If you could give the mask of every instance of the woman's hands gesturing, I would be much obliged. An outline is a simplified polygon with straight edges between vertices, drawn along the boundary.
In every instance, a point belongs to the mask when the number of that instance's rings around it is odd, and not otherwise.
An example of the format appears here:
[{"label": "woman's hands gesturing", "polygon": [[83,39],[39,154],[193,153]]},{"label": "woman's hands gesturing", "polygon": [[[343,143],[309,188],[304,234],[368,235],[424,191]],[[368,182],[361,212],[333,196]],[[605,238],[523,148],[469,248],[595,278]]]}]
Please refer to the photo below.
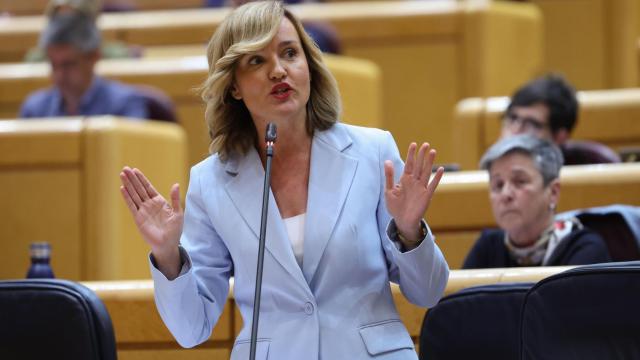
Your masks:
[{"label": "woman's hands gesturing", "polygon": [[394,169],[391,160],[386,160],[384,165],[386,181],[385,192],[385,198],[388,211],[395,221],[398,231],[402,236],[405,247],[409,249],[415,248],[422,238],[420,222],[429,205],[435,191],[444,173],[444,169],[440,166],[433,177],[431,177],[436,151],[430,148],[429,143],[422,143],[416,157],[416,143],[410,143],[404,169],[398,183],[394,184]]},{"label": "woman's hands gesturing", "polygon": [[181,262],[178,247],[183,225],[183,217],[184,213],[180,203],[179,187],[178,183],[173,185],[170,193],[171,205],[156,190],[140,170],[124,167],[120,175],[122,184],[120,190],[125,201],[143,238],[150,246],[158,268],[169,279],[177,277],[181,266]]}]

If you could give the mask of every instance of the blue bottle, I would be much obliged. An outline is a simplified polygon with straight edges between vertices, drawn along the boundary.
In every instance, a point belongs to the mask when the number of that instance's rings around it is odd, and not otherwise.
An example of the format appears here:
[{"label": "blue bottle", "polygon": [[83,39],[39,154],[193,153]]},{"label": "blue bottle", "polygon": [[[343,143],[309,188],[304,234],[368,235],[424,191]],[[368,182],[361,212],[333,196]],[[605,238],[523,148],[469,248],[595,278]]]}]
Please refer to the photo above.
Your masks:
[{"label": "blue bottle", "polygon": [[45,242],[35,242],[30,245],[30,249],[31,265],[29,269],[27,274],[27,278],[53,278],[55,277],[52,269],[50,265],[50,260],[51,248],[49,243]]}]

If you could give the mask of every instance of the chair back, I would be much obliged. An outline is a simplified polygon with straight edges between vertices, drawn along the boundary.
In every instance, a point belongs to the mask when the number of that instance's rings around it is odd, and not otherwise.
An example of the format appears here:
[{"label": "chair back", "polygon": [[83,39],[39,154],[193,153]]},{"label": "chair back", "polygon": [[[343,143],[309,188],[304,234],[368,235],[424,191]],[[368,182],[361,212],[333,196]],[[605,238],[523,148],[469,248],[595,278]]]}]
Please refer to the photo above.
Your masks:
[{"label": "chair back", "polygon": [[420,359],[436,360],[441,359],[489,359],[496,360],[503,359],[508,360],[517,359],[519,338],[518,336],[521,306],[522,302],[527,291],[532,287],[534,283],[502,283],[468,288],[443,298],[435,307],[429,309],[424,319],[420,336]]},{"label": "chair back", "polygon": [[616,204],[607,206],[590,208],[571,211],[559,214],[562,217],[576,216],[582,224],[598,233],[606,242],[611,258],[613,262],[640,260],[640,207]]},{"label": "chair back", "polygon": [[640,302],[640,261],[632,262],[598,264],[579,267],[544,279],[536,284],[527,294],[524,300],[521,320],[520,359],[581,359],[640,359],[640,313],[637,309]]},{"label": "chair back", "polygon": [[161,121],[176,122],[178,121],[175,105],[170,97],[161,90],[155,87],[147,85],[135,85],[136,89],[140,94],[147,104],[148,115],[149,119]]},{"label": "chair back", "polygon": [[617,163],[621,162],[620,156],[613,150],[604,144],[593,141],[585,140],[569,140],[563,145],[564,165],[571,165],[599,164],[604,163]]},{"label": "chair back", "polygon": [[111,360],[117,359],[114,333],[110,317],[104,305],[94,292],[82,285],[71,281],[51,279],[29,279],[0,281],[0,350],[0,359],[20,359],[24,360],[57,359]]}]

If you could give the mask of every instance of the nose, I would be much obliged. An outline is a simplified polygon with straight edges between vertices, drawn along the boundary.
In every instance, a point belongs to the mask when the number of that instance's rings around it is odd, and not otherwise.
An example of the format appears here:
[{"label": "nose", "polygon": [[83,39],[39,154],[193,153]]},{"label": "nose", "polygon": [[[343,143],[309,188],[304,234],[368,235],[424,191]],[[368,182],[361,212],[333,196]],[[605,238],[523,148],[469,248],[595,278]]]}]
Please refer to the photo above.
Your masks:
[{"label": "nose", "polygon": [[277,58],[273,60],[273,64],[270,70],[269,75],[270,79],[278,81],[283,79],[287,74],[286,68],[279,58]]},{"label": "nose", "polygon": [[506,182],[503,186],[500,192],[500,197],[503,202],[509,202],[514,199],[513,198],[513,187],[510,183]]},{"label": "nose", "polygon": [[65,77],[65,72],[61,69],[56,67],[52,67],[50,75],[53,81],[56,85],[58,85],[62,83]]}]

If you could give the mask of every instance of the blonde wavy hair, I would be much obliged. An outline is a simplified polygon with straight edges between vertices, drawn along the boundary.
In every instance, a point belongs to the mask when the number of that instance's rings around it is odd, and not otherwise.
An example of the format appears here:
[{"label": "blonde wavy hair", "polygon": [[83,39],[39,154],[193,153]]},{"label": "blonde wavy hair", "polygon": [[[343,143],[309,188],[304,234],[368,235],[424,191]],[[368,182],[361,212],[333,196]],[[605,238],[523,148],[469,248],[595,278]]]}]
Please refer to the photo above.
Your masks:
[{"label": "blonde wavy hair", "polygon": [[314,130],[326,130],[336,122],[341,112],[341,103],[336,81],[322,60],[322,53],[312,39],[306,34],[301,23],[278,1],[259,1],[248,3],[232,11],[219,26],[208,44],[207,53],[209,69],[207,78],[200,88],[202,98],[206,104],[205,118],[211,140],[209,148],[211,154],[217,153],[224,162],[233,153],[246,154],[249,149],[257,144],[257,132],[250,114],[243,101],[232,98],[231,93],[236,66],[242,56],[258,51],[266,47],[276,35],[283,18],[289,19],[298,33],[310,71],[310,95],[307,106],[306,128],[309,135],[313,134]]}]

